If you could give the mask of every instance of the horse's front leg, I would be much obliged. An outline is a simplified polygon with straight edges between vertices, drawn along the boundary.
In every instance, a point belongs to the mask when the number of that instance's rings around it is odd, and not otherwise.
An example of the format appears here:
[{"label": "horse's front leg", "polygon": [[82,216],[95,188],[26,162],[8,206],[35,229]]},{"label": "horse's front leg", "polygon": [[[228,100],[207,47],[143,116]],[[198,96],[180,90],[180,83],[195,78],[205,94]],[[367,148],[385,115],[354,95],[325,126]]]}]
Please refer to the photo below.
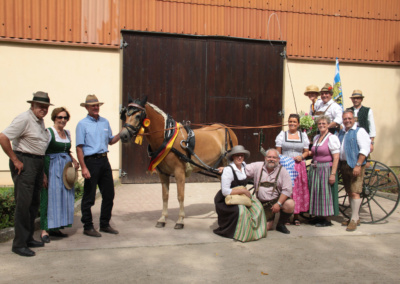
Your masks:
[{"label": "horse's front leg", "polygon": [[159,176],[162,186],[162,191],[163,207],[162,214],[158,221],[157,222],[156,226],[157,228],[161,228],[165,227],[166,221],[167,216],[168,218],[168,207],[169,191],[170,177],[167,175],[160,173],[159,172]]},{"label": "horse's front leg", "polygon": [[178,197],[179,207],[180,205],[179,213],[179,217],[177,222],[174,228],[177,229],[183,229],[184,227],[184,220],[185,216],[184,207],[184,202],[185,182],[185,171],[182,169],[178,169],[176,170],[175,171],[175,177],[177,184]]}]

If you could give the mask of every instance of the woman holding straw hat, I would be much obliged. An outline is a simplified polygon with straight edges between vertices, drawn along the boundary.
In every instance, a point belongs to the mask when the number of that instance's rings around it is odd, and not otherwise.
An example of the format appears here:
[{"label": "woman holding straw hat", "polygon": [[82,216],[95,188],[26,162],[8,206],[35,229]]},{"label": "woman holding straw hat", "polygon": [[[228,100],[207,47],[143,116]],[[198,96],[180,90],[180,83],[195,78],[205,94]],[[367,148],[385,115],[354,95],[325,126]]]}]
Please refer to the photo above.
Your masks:
[{"label": "woman holding straw hat", "polygon": [[71,173],[69,167],[73,165],[76,172],[80,166],[70,152],[71,144],[71,135],[69,131],[64,129],[70,117],[69,112],[64,107],[54,108],[50,118],[54,121],[54,126],[47,129],[49,136],[48,147],[46,151],[45,162],[45,171],[44,186],[41,192],[41,201],[40,205],[41,221],[40,225],[42,230],[41,237],[42,241],[46,243],[50,243],[50,236],[61,237],[67,237],[68,235],[61,232],[60,229],[72,226],[74,214],[74,189],[73,184],[75,179],[70,177],[70,174],[67,179],[64,174]]},{"label": "woman holding straw hat", "polygon": [[[217,215],[218,213],[218,228],[214,230],[214,233],[224,237],[231,238],[243,242],[257,240],[266,236],[266,220],[262,204],[254,196],[254,199],[246,187],[248,182],[245,170],[246,165],[244,160],[250,156],[250,152],[240,145],[236,145],[227,155],[227,159],[232,162],[228,166],[224,168],[221,178],[221,189],[217,194],[214,199]],[[244,195],[251,199],[251,206],[247,207],[244,205],[226,205],[226,196],[233,196],[235,195]]]}]

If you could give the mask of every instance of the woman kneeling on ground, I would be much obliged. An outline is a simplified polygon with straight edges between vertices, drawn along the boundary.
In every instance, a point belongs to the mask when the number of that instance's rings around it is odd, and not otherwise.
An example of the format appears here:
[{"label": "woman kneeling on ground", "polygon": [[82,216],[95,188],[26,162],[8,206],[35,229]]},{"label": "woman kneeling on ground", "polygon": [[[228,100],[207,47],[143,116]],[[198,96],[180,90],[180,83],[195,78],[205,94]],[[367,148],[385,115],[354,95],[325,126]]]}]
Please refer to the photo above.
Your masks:
[{"label": "woman kneeling on ground", "polygon": [[[214,233],[224,237],[231,238],[243,242],[252,241],[266,237],[266,222],[265,215],[262,204],[258,201],[256,197],[252,197],[251,193],[245,188],[248,182],[245,171],[245,164],[244,160],[250,156],[250,152],[246,150],[243,146],[237,144],[227,156],[228,160],[232,161],[228,166],[224,168],[221,178],[221,189],[216,195],[214,200],[217,214],[218,214],[218,228],[214,230]],[[229,195],[241,195],[241,194],[251,198],[251,208],[244,205],[227,205],[224,198]]]}]

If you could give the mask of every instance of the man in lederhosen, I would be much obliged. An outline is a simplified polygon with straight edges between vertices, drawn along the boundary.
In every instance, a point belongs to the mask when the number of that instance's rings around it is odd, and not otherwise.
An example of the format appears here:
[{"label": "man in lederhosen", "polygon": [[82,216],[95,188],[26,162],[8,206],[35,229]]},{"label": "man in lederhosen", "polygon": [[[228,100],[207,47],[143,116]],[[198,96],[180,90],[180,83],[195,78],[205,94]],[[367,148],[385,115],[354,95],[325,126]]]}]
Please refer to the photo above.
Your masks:
[{"label": "man in lederhosen", "polygon": [[354,90],[352,94],[351,98],[353,105],[350,109],[354,111],[354,115],[357,126],[364,128],[370,136],[371,142],[370,149],[370,153],[372,153],[374,149],[374,139],[376,136],[376,131],[373,113],[371,109],[361,105],[364,97],[361,90]]},{"label": "man in lederhosen", "polygon": [[339,138],[341,145],[339,159],[339,169],[341,173],[345,189],[349,196],[350,205],[352,212],[351,219],[341,224],[347,226],[346,231],[355,231],[360,224],[359,215],[359,211],[362,200],[360,195],[362,191],[366,161],[370,148],[370,139],[368,134],[364,128],[359,127],[355,124],[355,120],[353,110],[348,109],[343,112],[343,118],[344,128],[339,131]]},{"label": "man in lederhosen", "polygon": [[12,246],[12,251],[18,255],[30,257],[35,256],[35,252],[29,249],[33,247],[43,247],[45,243],[33,240],[34,226],[34,221],[37,215],[40,202],[40,191],[43,185],[44,171],[44,156],[47,148],[49,136],[44,124],[43,118],[47,115],[50,104],[50,100],[47,93],[39,91],[33,94],[33,99],[27,102],[31,104],[31,108],[27,111],[17,116],[12,122],[0,135],[0,144],[7,155],[10,159],[9,164],[12,177],[14,184],[14,193],[16,205],[15,212],[14,225],[15,235]]},{"label": "man in lederhosen", "polygon": [[333,91],[332,87],[328,82],[321,88],[320,92],[322,103],[318,105],[315,114],[316,116],[325,115],[330,117],[332,122],[328,126],[330,132],[334,134],[335,132],[339,131],[340,127],[342,123],[342,115],[343,111],[341,107],[332,99]]},{"label": "man in lederhosen", "polygon": [[273,226],[275,214],[280,212],[280,217],[277,225],[276,230],[289,235],[290,232],[285,225],[294,211],[294,201],[290,197],[292,194],[292,183],[289,174],[284,167],[279,164],[279,152],[275,149],[270,149],[266,151],[265,162],[256,162],[247,165],[245,170],[248,177],[254,179],[254,185],[257,193],[257,197],[263,205],[267,220],[267,230],[271,230]]}]

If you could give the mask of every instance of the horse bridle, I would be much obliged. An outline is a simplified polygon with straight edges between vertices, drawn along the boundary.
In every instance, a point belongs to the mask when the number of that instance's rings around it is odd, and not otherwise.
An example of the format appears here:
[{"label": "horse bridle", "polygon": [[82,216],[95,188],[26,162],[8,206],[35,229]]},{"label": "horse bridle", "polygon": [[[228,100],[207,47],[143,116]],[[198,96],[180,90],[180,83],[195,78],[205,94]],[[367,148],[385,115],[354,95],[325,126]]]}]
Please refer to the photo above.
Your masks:
[{"label": "horse bridle", "polygon": [[[127,130],[129,134],[130,138],[137,135],[137,134],[143,125],[143,121],[146,117],[146,112],[145,108],[135,103],[131,103],[129,104],[128,104],[127,108],[123,107],[120,112],[120,119],[125,122],[123,125]],[[140,112],[141,111],[139,119],[140,120],[138,125],[134,126],[128,123],[126,123],[126,118],[131,116],[137,112],[137,108]]]}]

